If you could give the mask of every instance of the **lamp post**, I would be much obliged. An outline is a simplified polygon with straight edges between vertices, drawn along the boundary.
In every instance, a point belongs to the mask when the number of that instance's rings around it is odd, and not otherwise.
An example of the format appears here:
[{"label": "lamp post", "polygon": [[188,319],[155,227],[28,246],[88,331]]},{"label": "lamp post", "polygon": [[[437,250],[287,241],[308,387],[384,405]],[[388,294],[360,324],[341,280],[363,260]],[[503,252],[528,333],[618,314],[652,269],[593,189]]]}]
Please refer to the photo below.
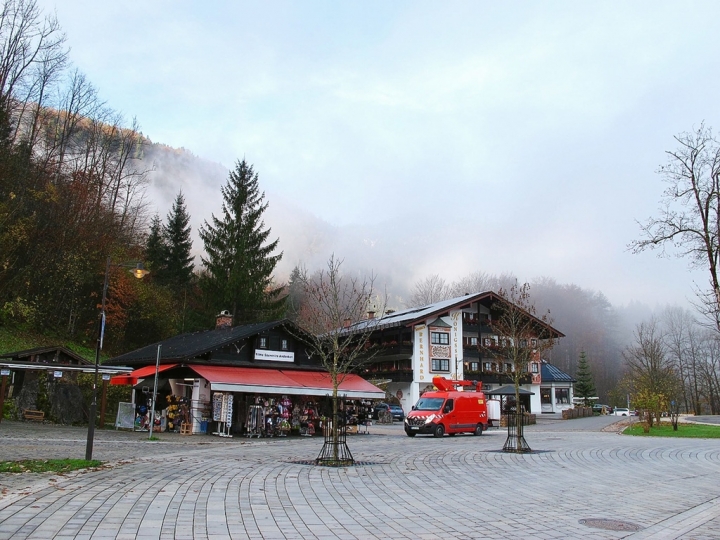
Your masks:
[{"label": "lamp post", "polygon": [[123,264],[111,264],[111,256],[107,257],[102,294],[99,328],[96,345],[92,401],[90,406],[88,430],[86,447],[85,460],[88,461],[92,460],[97,403],[97,391],[100,353],[102,348],[106,315],[105,310],[110,268],[113,267],[135,267],[130,271],[136,278],[141,279],[149,272],[143,268],[143,263],[138,263],[133,265]]}]

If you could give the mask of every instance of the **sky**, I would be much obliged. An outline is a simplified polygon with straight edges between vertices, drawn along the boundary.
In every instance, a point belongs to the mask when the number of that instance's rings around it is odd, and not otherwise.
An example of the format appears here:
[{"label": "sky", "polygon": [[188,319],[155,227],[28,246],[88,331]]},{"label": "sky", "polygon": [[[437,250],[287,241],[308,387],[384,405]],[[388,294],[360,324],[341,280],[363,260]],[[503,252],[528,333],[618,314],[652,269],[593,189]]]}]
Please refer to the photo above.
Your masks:
[{"label": "sky", "polygon": [[[353,271],[374,271],[378,284],[406,296],[415,282],[435,273],[450,282],[475,271],[515,274],[522,282],[544,277],[601,292],[614,304],[687,305],[696,286],[706,286],[705,272],[689,269],[688,261],[629,252],[627,245],[641,235],[637,222],[656,214],[664,185],[656,171],[677,145],[674,136],[705,124],[718,127],[720,85],[718,21],[720,2],[618,2],[484,2],[364,1],[242,2],[37,0],[43,10],[55,13],[67,35],[71,61],[90,79],[109,106],[138,121],[145,136],[223,166],[205,178],[179,178],[195,229],[221,207],[219,189],[228,170],[241,158],[254,165],[269,204],[265,220],[284,253],[278,272],[281,279],[297,264],[320,268],[333,252]],[[165,216],[177,191],[151,186],[151,204]]]}]

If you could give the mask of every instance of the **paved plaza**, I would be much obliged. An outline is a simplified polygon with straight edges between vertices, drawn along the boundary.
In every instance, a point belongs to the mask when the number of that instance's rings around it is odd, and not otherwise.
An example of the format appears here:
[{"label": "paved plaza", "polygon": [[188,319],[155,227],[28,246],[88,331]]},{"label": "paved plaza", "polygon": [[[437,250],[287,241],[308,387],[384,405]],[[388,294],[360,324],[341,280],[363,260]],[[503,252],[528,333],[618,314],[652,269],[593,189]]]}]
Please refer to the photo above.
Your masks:
[{"label": "paved plaza", "polygon": [[[618,436],[614,417],[597,417],[567,421],[542,419],[538,425],[527,427],[526,438],[535,452],[523,455],[501,453],[505,431],[493,429],[480,436],[406,438],[400,424],[370,427],[370,434],[348,436],[350,449],[360,465],[344,468],[318,467],[302,463],[314,459],[322,447],[321,438],[225,439],[207,435],[160,434],[160,441],[147,441],[148,434],[97,430],[93,457],[107,462],[102,468],[63,475],[0,475],[0,539],[49,538],[181,539],[204,538],[300,539],[435,538],[641,539],[660,538],[720,539],[720,445],[717,440],[642,438]],[[2,421],[0,425],[0,459],[84,457],[86,429]]]}]

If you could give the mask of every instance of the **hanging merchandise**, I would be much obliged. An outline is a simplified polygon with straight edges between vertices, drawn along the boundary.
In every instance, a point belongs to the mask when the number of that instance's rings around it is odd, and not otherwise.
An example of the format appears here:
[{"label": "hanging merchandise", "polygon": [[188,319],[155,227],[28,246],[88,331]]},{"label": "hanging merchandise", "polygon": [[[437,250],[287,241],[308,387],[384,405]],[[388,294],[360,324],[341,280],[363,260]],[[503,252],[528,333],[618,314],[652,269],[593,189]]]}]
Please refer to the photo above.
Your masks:
[{"label": "hanging merchandise", "polygon": [[217,422],[221,421],[221,410],[222,406],[223,394],[221,393],[214,393],[212,403],[212,417],[213,421]]},{"label": "hanging merchandise", "polygon": [[248,408],[247,421],[247,431],[246,436],[251,437],[256,436],[261,437],[265,422],[264,408],[259,405],[252,405]]},{"label": "hanging merchandise", "polygon": [[227,437],[231,438],[230,429],[232,423],[233,403],[233,394],[222,394],[222,398],[220,410],[220,417],[218,430],[217,434],[222,437]]},{"label": "hanging merchandise", "polygon": [[170,432],[178,432],[183,419],[182,415],[181,404],[183,400],[188,401],[184,398],[180,398],[174,395],[169,395],[165,397],[168,404],[166,412],[166,430]]}]

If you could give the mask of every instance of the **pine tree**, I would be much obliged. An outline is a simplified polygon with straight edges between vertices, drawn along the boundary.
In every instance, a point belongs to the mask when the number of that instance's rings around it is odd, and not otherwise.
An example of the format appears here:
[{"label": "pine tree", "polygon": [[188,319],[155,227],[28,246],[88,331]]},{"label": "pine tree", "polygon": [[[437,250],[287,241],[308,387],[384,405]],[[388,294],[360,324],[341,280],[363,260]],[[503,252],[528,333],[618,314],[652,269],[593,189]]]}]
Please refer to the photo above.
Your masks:
[{"label": "pine tree", "polygon": [[292,321],[297,322],[304,296],[303,291],[302,273],[299,267],[295,266],[290,275],[288,283],[286,301],[286,317]]},{"label": "pine tree", "polygon": [[155,214],[152,219],[150,228],[150,232],[146,242],[145,251],[145,260],[148,267],[152,274],[153,281],[161,284],[166,267],[167,255],[167,248],[163,232],[163,227],[159,215]]},{"label": "pine tree", "polygon": [[183,195],[181,191],[177,196],[167,217],[167,223],[163,231],[166,252],[164,280],[177,294],[182,291],[191,283],[193,276],[193,257],[190,253],[192,248],[190,217],[187,212]]},{"label": "pine tree", "polygon": [[577,381],[574,388],[575,392],[574,392],[577,397],[583,398],[585,406],[590,406],[591,404],[589,398],[595,396],[596,390],[594,384],[593,377],[586,357],[586,353],[584,351],[580,353],[577,371]]},{"label": "pine tree", "polygon": [[281,289],[273,287],[272,274],[283,253],[273,255],[279,241],[266,242],[270,233],[262,220],[262,214],[266,209],[265,194],[259,190],[257,173],[244,160],[238,162],[234,170],[230,172],[227,183],[221,190],[223,197],[222,218],[212,217],[212,223],[205,222],[199,233],[204,245],[207,258],[202,258],[204,269],[202,284],[211,309],[216,313],[224,309],[230,309],[235,324],[268,320],[281,316],[283,300],[278,299]]}]

